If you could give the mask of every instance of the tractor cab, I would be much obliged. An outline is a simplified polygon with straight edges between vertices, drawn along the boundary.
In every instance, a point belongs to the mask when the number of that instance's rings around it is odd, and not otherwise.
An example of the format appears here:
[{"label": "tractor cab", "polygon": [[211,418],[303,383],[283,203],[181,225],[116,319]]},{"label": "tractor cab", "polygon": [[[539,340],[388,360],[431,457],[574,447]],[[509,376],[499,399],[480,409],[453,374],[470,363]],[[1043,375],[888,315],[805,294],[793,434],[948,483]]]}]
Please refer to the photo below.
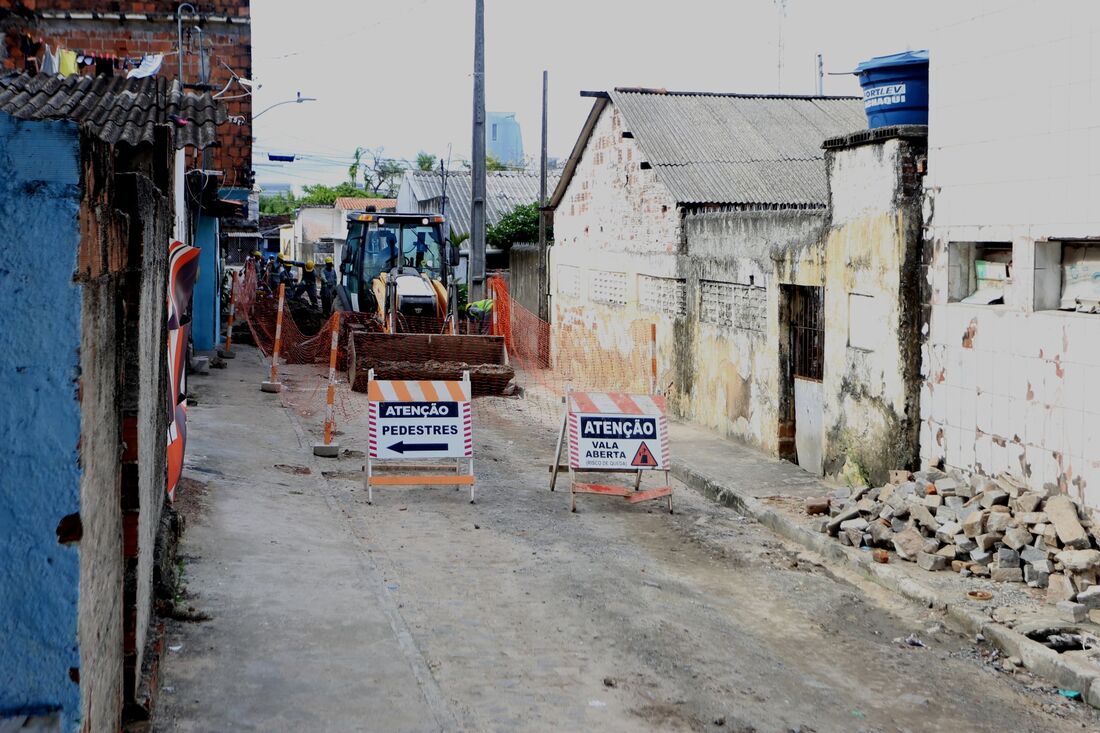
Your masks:
[{"label": "tractor cab", "polygon": [[449,305],[454,299],[448,295],[454,287],[453,269],[457,253],[444,236],[444,217],[437,215],[354,212],[348,215],[348,234],[340,265],[340,302],[346,309],[376,314],[395,330],[397,313],[408,319],[446,319]]}]

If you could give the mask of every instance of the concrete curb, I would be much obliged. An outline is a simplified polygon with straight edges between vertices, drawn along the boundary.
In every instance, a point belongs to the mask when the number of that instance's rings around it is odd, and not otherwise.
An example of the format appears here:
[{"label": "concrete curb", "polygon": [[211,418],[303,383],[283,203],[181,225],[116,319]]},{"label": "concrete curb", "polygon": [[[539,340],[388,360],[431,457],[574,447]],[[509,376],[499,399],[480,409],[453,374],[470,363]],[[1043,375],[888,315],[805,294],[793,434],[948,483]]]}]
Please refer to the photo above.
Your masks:
[{"label": "concrete curb", "polygon": [[937,592],[887,564],[875,563],[868,553],[844,546],[829,536],[802,527],[757,499],[694,468],[674,460],[670,472],[675,478],[707,497],[757,521],[780,536],[804,546],[828,561],[844,565],[870,580],[912,602],[943,611],[971,635],[981,634],[999,648],[1003,655],[1019,657],[1028,671],[1064,689],[1080,691],[1083,700],[1093,707],[1100,708],[1100,671],[1082,660],[1062,655],[1002,624],[996,622],[964,603],[946,600]]}]

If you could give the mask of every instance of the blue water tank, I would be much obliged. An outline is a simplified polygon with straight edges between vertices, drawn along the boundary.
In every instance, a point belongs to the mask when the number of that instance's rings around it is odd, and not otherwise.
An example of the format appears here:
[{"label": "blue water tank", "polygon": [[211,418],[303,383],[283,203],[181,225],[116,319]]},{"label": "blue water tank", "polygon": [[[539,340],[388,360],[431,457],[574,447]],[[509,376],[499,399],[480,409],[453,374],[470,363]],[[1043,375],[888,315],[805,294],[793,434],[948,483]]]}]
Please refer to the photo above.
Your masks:
[{"label": "blue water tank", "polygon": [[854,72],[859,75],[869,127],[874,128],[906,124],[928,125],[928,89],[929,55],[926,49],[876,57],[860,63]]}]

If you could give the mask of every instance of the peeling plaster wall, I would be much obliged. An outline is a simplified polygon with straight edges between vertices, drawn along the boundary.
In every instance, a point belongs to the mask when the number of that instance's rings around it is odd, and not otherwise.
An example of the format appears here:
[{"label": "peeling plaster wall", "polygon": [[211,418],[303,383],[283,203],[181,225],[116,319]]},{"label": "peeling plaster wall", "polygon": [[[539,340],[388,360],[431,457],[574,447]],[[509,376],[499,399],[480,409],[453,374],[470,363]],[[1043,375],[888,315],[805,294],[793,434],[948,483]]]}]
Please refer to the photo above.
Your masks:
[{"label": "peeling plaster wall", "polygon": [[[929,343],[923,353],[920,444],[922,461],[992,475],[1010,473],[1037,490],[1052,485],[1096,509],[1100,502],[1100,315],[1036,310],[1035,273],[1049,264],[1042,256],[1045,240],[1100,238],[1100,210],[1095,205],[1100,176],[1093,151],[1100,147],[1100,129],[1094,123],[1100,100],[1092,91],[1100,80],[1100,67],[1088,61],[1097,54],[1100,8],[1089,3],[1078,7],[1069,26],[1044,3],[1033,1],[943,27],[933,39],[927,200],[930,301]],[[1013,278],[1002,305],[968,305],[949,301],[949,243],[993,241],[1012,244]],[[973,79],[993,80],[981,95],[974,95]],[[1033,104],[1019,104],[1020,99],[1039,100]],[[977,44],[975,38],[997,40]]]},{"label": "peeling plaster wall", "polygon": [[[779,449],[781,359],[779,345],[786,336],[785,327],[779,320],[780,283],[821,284],[819,251],[825,220],[823,211],[786,210],[691,214],[685,220],[687,255],[681,266],[688,274],[691,317],[687,327],[691,335],[692,348],[680,356],[680,372],[686,387],[678,403],[680,413],[694,421],[775,454]],[[766,320],[763,330],[724,326],[704,321],[700,312],[702,299],[700,280],[765,288]]]},{"label": "peeling plaster wall", "polygon": [[[675,253],[680,249],[680,217],[674,200],[652,171],[638,169],[644,156],[633,138],[623,138],[622,117],[611,104],[602,113],[554,218],[555,243],[551,250],[549,273],[553,295],[551,304],[557,337],[553,343],[555,368],[579,388],[611,388],[649,391],[649,328],[659,316],[638,310],[638,272],[670,278],[677,277]],[[601,303],[590,297],[601,279],[621,279],[623,286],[623,304]],[[658,331],[661,364],[670,364],[684,344],[675,340],[667,321]]]},{"label": "peeling plaster wall", "polygon": [[824,345],[823,393],[825,398],[824,474],[838,474],[849,456],[862,468],[872,482],[886,482],[890,468],[915,468],[918,457],[919,405],[919,304],[918,281],[922,223],[918,180],[912,174],[914,157],[925,154],[924,144],[892,138],[886,142],[828,150],[826,161],[831,193],[831,226],[825,242]]},{"label": "peeling plaster wall", "polygon": [[74,124],[58,122],[23,123],[0,113],[0,239],[4,244],[4,263],[0,270],[0,306],[6,326],[0,332],[0,439],[6,448],[0,456],[0,540],[0,720],[18,711],[61,710],[64,731],[80,727],[80,686],[69,673],[80,668],[83,649],[77,644],[78,595],[84,547],[76,544],[60,545],[56,531],[63,517],[80,512],[82,487],[90,472],[87,453],[80,454],[81,408],[79,393],[82,307],[87,309],[80,286],[72,281],[79,244],[79,138]]}]

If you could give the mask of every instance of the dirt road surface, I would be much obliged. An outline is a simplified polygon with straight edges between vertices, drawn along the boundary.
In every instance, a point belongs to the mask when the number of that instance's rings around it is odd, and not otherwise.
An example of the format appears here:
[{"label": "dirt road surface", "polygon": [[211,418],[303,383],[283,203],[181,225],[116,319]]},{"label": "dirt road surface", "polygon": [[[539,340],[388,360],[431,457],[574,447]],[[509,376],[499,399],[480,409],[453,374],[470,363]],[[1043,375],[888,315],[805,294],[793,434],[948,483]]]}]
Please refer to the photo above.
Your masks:
[{"label": "dirt road surface", "polygon": [[[991,649],[953,631],[933,612],[901,603],[877,588],[834,573],[751,522],[677,484],[674,516],[655,503],[631,506],[615,498],[581,496],[577,515],[568,511],[568,491],[548,492],[546,465],[553,447],[553,428],[495,405],[474,411],[478,502],[472,506],[465,491],[446,488],[385,488],[367,505],[358,458],[316,459],[309,453],[320,423],[257,389],[265,374],[256,351],[243,346],[231,368],[194,381],[186,475],[206,486],[179,551],[184,559],[187,603],[212,618],[198,623],[170,622],[155,731],[818,731],[1080,731],[1100,728],[1095,712],[1026,673],[1008,674],[987,659]],[[287,370],[288,400],[317,388],[314,369]],[[365,449],[365,431],[358,416],[340,438],[346,449]],[[902,641],[911,634],[928,646],[913,646]]]}]

